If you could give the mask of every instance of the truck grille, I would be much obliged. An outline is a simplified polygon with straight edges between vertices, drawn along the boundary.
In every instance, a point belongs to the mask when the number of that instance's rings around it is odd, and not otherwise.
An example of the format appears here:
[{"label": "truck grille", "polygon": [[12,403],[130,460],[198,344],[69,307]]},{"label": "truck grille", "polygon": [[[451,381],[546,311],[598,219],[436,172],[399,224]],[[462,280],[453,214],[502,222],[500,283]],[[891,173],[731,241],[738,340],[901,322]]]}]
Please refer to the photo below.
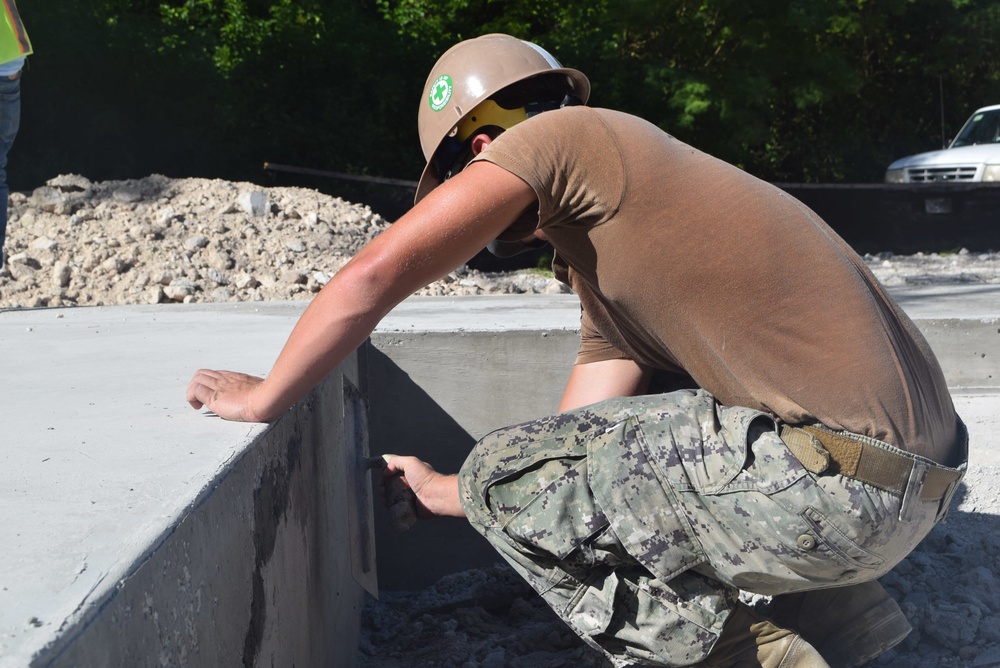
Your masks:
[{"label": "truck grille", "polygon": [[909,168],[907,171],[909,182],[914,183],[939,182],[970,182],[975,180],[978,167],[972,166],[930,167],[925,167]]}]

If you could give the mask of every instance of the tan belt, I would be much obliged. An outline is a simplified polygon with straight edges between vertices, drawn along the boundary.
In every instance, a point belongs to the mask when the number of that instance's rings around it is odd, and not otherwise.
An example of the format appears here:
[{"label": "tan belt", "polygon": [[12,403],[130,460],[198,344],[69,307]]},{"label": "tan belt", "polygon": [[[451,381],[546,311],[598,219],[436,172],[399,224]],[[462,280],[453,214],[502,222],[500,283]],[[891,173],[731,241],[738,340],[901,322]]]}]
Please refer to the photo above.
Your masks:
[{"label": "tan belt", "polygon": [[[901,496],[907,487],[914,460],[901,454],[886,450],[861,440],[813,426],[794,427],[787,425],[781,425],[780,437],[805,468],[814,473],[838,473]],[[960,478],[961,472],[932,465],[928,470],[920,494],[921,501],[940,501],[946,494],[950,485]]]}]

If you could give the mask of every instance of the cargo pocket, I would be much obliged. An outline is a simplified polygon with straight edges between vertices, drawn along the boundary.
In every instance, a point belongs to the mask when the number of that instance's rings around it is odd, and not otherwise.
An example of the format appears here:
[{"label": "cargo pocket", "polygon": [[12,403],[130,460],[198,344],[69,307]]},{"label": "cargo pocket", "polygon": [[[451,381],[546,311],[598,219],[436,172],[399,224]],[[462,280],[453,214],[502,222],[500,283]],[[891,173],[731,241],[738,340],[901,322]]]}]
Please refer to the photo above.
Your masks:
[{"label": "cargo pocket", "polygon": [[[580,587],[571,603],[560,615],[585,640],[611,656],[618,665],[690,665],[704,659],[721,634],[729,609],[724,595],[706,581],[703,589],[696,592],[672,591],[670,587],[649,578],[645,570],[638,566],[628,570],[622,569],[605,575],[599,574]],[[691,615],[694,608],[701,608],[701,615]],[[684,595],[693,600],[683,600],[678,594]],[[700,580],[687,584],[699,584]]]},{"label": "cargo pocket", "polygon": [[608,526],[608,519],[594,501],[587,484],[587,459],[563,459],[546,460],[533,467],[529,488],[520,489],[519,479],[498,482],[488,490],[489,502],[501,516],[513,510],[500,526],[511,538],[539,554],[551,556],[558,560],[564,559],[590,537]]},{"label": "cargo pocket", "polygon": [[637,418],[633,417],[605,428],[603,434],[596,435],[588,442],[590,487],[600,507],[606,515],[615,534],[626,551],[664,583],[680,573],[706,561],[706,556],[679,504],[675,493],[652,461]]},{"label": "cargo pocket", "polygon": [[[542,594],[562,576],[562,569],[554,566],[582,547],[593,536],[608,527],[608,519],[594,501],[587,484],[587,459],[577,449],[562,442],[562,448],[557,441],[540,441],[517,466],[493,476],[486,486],[485,499],[497,522],[496,529],[504,534],[532,564],[526,566],[532,573],[533,586]],[[574,561],[582,566],[586,565],[586,557],[575,554]]]},{"label": "cargo pocket", "polygon": [[[809,544],[806,540],[807,551],[814,551],[818,554],[826,554],[838,560],[849,569],[869,570],[878,568],[885,563],[885,559],[863,548],[852,540],[819,511],[812,507],[808,507],[800,513],[814,535],[814,544]],[[803,539],[800,537],[799,548],[803,548]]]}]

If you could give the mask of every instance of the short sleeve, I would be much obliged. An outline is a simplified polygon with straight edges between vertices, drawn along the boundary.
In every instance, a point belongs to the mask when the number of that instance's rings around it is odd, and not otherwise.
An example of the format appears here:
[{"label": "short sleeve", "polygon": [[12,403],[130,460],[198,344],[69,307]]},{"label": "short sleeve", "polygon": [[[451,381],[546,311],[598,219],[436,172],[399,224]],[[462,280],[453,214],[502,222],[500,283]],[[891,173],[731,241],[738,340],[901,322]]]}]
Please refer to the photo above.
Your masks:
[{"label": "short sleeve", "polygon": [[574,106],[542,113],[516,125],[498,136],[473,160],[491,162],[525,181],[535,192],[538,202],[538,228],[549,231],[558,226],[585,229],[605,223],[616,214],[623,198],[625,185],[625,169],[616,140],[596,111],[588,107]]},{"label": "short sleeve", "polygon": [[581,309],[580,346],[575,364],[584,364],[614,359],[628,359],[628,356],[606,340],[597,329],[588,313],[585,309]]}]

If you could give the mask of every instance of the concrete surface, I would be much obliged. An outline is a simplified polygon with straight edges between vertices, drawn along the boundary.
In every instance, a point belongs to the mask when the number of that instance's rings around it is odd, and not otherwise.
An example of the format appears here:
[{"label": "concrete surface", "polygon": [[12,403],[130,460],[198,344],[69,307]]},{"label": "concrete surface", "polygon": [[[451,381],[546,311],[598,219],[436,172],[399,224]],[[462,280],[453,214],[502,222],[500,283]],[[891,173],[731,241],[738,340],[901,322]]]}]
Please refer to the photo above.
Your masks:
[{"label": "concrete surface", "polygon": [[[345,465],[358,444],[344,445],[365,431],[356,423],[364,408],[343,389],[361,382],[354,357],[274,426],[229,423],[189,408],[183,399],[187,379],[201,365],[266,372],[301,309],[297,306],[77,308],[0,313],[0,350],[3,382],[0,387],[0,639],[0,666],[286,665],[311,666],[351,665],[357,630],[363,589],[354,579],[358,548],[370,558],[374,545],[359,545],[359,521],[371,536],[370,503],[348,498],[358,479]],[[352,518],[347,509],[361,506],[370,515]]]},{"label": "concrete surface", "polygon": [[[352,665],[356,616],[364,592],[356,581],[363,516],[351,523],[334,509],[357,502],[358,488],[350,489],[348,452],[335,450],[360,429],[346,424],[348,413],[364,410],[344,394],[344,376],[333,377],[273,427],[224,422],[187,407],[183,391],[192,372],[202,366],[266,373],[305,303],[287,303],[83,308],[0,312],[0,561],[0,666],[220,664],[248,659],[251,665]],[[474,441],[492,429],[553,412],[574,355],[579,308],[574,296],[413,298],[383,320],[362,360],[369,370],[343,369],[352,386],[368,381],[372,452],[405,452],[422,455],[442,470],[455,470]],[[973,433],[976,457],[1000,447],[1000,300],[997,286],[938,287],[893,291],[922,328],[941,359],[958,404]],[[460,522],[429,522],[401,535],[386,536],[376,517],[380,586],[391,589],[418,589],[442,574],[494,559],[489,547]],[[348,636],[324,640],[315,635],[331,628],[346,628]]]}]

